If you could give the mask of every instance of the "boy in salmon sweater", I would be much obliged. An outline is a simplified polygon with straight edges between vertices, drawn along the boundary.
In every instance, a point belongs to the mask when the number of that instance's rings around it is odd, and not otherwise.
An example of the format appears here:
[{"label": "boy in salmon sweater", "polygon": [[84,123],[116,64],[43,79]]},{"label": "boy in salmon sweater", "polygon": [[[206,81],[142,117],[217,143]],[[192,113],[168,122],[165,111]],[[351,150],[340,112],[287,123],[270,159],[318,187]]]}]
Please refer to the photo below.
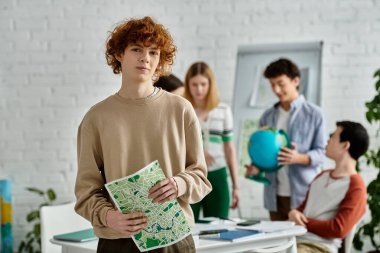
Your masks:
[{"label": "boy in salmon sweater", "polygon": [[326,148],[326,155],[336,162],[335,169],[326,170],[320,173],[313,181],[310,186],[305,199],[299,207],[289,212],[289,219],[297,224],[307,228],[308,233],[298,239],[297,247],[299,252],[311,252],[336,253],[340,247],[343,239],[361,218],[365,212],[366,206],[366,187],[361,177],[356,170],[356,165],[359,157],[367,151],[369,144],[369,138],[366,130],[361,124],[348,121],[337,122],[337,127],[335,131],[331,136]]}]

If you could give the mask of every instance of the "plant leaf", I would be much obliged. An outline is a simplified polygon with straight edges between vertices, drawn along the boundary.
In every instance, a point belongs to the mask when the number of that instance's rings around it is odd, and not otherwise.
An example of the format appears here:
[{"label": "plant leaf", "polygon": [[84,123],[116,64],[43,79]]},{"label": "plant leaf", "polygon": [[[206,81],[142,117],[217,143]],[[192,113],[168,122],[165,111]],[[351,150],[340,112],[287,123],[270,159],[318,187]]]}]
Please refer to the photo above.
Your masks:
[{"label": "plant leaf", "polygon": [[39,211],[35,210],[36,211],[33,211],[26,215],[28,216],[26,218],[28,222],[30,222],[34,220],[39,218],[40,217],[39,215]]},{"label": "plant leaf", "polygon": [[371,125],[373,117],[372,114],[373,116],[372,110],[371,112],[370,110],[366,112],[366,118],[367,120]]},{"label": "plant leaf", "polygon": [[50,201],[54,201],[56,198],[56,194],[53,189],[49,188],[47,191],[47,194]]},{"label": "plant leaf", "polygon": [[[380,221],[380,153],[380,148],[375,148],[377,149],[370,150],[365,154],[363,159],[368,166],[374,167],[379,170],[376,178],[369,183],[367,187],[367,203],[370,210],[371,216],[371,220],[359,228],[354,237],[353,242],[354,248],[361,251],[363,245],[363,241],[364,237],[368,236],[369,240],[374,248],[377,250],[380,250],[380,245],[378,242],[377,238],[379,238],[380,228],[379,229]],[[375,86],[376,90],[375,96],[369,101],[365,103],[367,110],[365,114],[367,121],[371,124],[376,124],[380,123],[380,68],[374,72],[374,78],[376,78]],[[376,136],[377,138],[379,136],[380,128],[378,128]]]},{"label": "plant leaf", "polygon": [[360,237],[360,233],[359,232],[361,231],[358,231],[355,235],[353,241],[353,245],[356,250],[361,251],[363,246],[363,242]]},{"label": "plant leaf", "polygon": [[32,236],[33,235],[33,231],[29,231],[26,236],[26,238],[28,238]]},{"label": "plant leaf", "polygon": [[35,235],[36,238],[40,237],[40,223],[38,223],[34,225],[34,227],[33,231]]},{"label": "plant leaf", "polygon": [[378,76],[380,79],[380,70],[379,68],[376,72],[375,70],[374,77]]},{"label": "plant leaf", "polygon": [[33,236],[32,238],[29,239],[26,244],[26,250],[29,250],[34,240]]},{"label": "plant leaf", "polygon": [[378,80],[375,85],[376,91],[379,91],[380,89],[380,80]]},{"label": "plant leaf", "polygon": [[37,193],[38,194],[42,196],[44,195],[44,191],[41,190],[36,188],[31,187],[27,187],[26,189],[31,192]]},{"label": "plant leaf", "polygon": [[23,249],[24,251],[25,245],[25,241],[21,241],[20,246],[19,244],[18,252],[21,253],[22,253]]},{"label": "plant leaf", "polygon": [[356,165],[356,170],[357,172],[361,172],[361,167],[360,162],[357,162]]}]

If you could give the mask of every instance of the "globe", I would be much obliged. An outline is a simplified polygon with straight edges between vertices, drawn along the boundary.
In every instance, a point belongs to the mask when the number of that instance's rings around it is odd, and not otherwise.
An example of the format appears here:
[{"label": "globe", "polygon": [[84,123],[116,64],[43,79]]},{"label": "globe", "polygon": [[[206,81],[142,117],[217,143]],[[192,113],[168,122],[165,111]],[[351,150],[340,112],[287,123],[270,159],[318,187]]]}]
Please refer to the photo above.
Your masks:
[{"label": "globe", "polygon": [[248,152],[252,162],[252,165],[256,166],[261,172],[257,175],[249,178],[259,181],[266,184],[270,184],[270,182],[264,177],[262,172],[274,172],[280,169],[283,166],[278,165],[278,161],[277,157],[282,147],[290,147],[290,144],[288,136],[285,131],[272,128],[266,129],[261,129],[254,132],[250,137],[248,145]]}]

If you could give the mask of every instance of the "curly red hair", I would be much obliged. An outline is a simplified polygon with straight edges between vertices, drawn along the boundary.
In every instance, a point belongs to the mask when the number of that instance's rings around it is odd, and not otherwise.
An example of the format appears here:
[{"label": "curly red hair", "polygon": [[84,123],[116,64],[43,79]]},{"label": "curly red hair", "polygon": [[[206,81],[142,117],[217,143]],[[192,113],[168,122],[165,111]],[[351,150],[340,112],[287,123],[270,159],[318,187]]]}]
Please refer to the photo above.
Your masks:
[{"label": "curly red hair", "polygon": [[171,66],[174,60],[176,51],[176,47],[172,38],[168,30],[162,25],[155,22],[151,17],[148,16],[141,19],[130,19],[119,23],[116,27],[110,34],[106,42],[106,51],[105,53],[107,64],[111,66],[115,74],[121,73],[121,63],[115,58],[122,54],[128,45],[137,43],[141,43],[145,46],[149,46],[155,44],[160,51],[160,60],[155,73],[156,77],[169,74]]}]

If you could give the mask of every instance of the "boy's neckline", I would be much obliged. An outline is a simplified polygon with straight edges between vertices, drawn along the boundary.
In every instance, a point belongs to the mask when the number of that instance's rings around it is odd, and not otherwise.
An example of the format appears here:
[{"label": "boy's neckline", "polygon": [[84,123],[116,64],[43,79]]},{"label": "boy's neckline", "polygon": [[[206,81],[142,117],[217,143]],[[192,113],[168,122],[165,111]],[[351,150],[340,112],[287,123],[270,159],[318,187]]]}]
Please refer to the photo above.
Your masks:
[{"label": "boy's neckline", "polygon": [[128,99],[135,100],[142,99],[146,99],[152,97],[157,94],[160,89],[159,87],[153,86],[153,91],[149,94],[143,97],[133,98],[129,97],[125,97],[127,96],[121,94],[120,89],[116,94],[123,98]]},{"label": "boy's neckline", "polygon": [[344,173],[340,175],[336,176],[333,174],[335,171],[335,169],[334,169],[330,171],[329,176],[330,177],[334,179],[341,179],[347,177],[349,177],[353,175],[355,175],[358,173]]},{"label": "boy's neckline", "polygon": [[157,87],[155,91],[156,92],[154,92],[147,96],[142,98],[127,98],[122,96],[117,92],[112,96],[121,102],[129,104],[138,104],[136,105],[143,104],[148,104],[154,101],[159,98],[164,94],[165,94],[162,89]]}]

